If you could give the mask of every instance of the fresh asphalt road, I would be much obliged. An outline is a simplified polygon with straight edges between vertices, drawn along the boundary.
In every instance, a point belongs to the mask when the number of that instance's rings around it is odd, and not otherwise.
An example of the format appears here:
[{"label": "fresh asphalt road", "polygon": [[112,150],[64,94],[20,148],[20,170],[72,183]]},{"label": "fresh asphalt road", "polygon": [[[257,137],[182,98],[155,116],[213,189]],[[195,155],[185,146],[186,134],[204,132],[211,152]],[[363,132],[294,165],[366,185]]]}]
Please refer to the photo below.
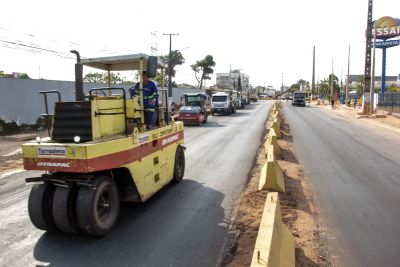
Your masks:
[{"label": "fresh asphalt road", "polygon": [[[186,170],[184,179],[180,184],[167,186],[145,203],[124,204],[121,209],[120,219],[111,233],[104,238],[96,238],[83,235],[71,235],[59,233],[45,233],[33,227],[27,215],[27,201],[30,188],[19,183],[5,192],[1,192],[5,185],[0,185],[0,227],[1,234],[0,253],[0,266],[30,266],[34,265],[69,266],[216,266],[220,259],[221,252],[228,234],[229,222],[234,201],[242,191],[247,180],[247,176],[253,164],[261,139],[268,111],[273,101],[263,101],[252,104],[230,116],[211,116],[208,123],[200,127],[185,127],[186,157]],[[8,181],[34,175],[31,171],[8,176]]]},{"label": "fresh asphalt road", "polygon": [[400,131],[374,125],[366,119],[347,121],[339,117],[330,110],[314,107],[296,107],[286,104],[284,110],[288,119],[295,146],[297,157],[304,166],[306,175],[311,183],[315,197],[320,208],[322,222],[327,226],[328,245],[339,266],[399,266],[400,242]]}]

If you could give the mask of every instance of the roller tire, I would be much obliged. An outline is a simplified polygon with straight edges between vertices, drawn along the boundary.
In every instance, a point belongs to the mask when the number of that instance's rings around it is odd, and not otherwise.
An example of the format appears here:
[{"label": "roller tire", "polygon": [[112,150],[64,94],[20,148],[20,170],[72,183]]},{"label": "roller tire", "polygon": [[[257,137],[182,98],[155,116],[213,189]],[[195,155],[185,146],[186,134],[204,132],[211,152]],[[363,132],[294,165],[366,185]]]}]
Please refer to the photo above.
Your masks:
[{"label": "roller tire", "polygon": [[184,175],[185,167],[185,161],[184,150],[180,144],[177,148],[175,158],[174,171],[174,175],[172,181],[174,183],[178,183],[182,181]]},{"label": "roller tire", "polygon": [[120,201],[118,188],[113,179],[107,176],[100,176],[95,178],[92,184],[93,188],[81,187],[78,193],[76,204],[77,221],[79,226],[82,231],[90,235],[103,236],[107,234],[114,226],[119,216],[120,206]]},{"label": "roller tire", "polygon": [[77,222],[76,213],[76,200],[79,188],[79,187],[75,186],[70,187],[56,187],[54,194],[53,200],[52,211],[54,221],[58,229],[63,232],[70,233],[81,233],[79,226]]},{"label": "roller tire", "polygon": [[56,232],[57,228],[53,219],[51,211],[52,209],[52,204],[55,187],[52,183],[46,183],[44,184],[37,184],[33,185],[29,196],[28,203],[28,213],[31,221],[35,227],[41,230],[52,232]]}]

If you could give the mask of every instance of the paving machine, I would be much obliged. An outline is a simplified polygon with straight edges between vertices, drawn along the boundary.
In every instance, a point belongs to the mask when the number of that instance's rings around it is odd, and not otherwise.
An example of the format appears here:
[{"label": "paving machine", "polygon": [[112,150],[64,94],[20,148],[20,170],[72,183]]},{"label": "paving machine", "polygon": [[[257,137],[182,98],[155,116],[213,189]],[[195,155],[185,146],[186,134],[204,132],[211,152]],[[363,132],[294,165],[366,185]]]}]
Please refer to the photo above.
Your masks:
[{"label": "paving machine", "polygon": [[55,93],[59,95],[59,101],[55,103],[54,114],[43,114],[50,125],[50,134],[48,138],[38,138],[34,141],[22,145],[23,162],[25,170],[41,170],[46,172],[39,177],[26,178],[26,182],[34,182],[29,196],[28,209],[30,219],[37,228],[47,231],[58,231],[70,233],[83,233],[102,236],[107,234],[116,223],[120,210],[120,201],[141,202],[146,200],[170,182],[178,183],[183,179],[185,166],[184,145],[184,127],[182,122],[173,122],[167,108],[167,93],[163,86],[158,91],[156,126],[148,130],[146,126],[144,114],[146,110],[143,104],[143,80],[140,74],[139,93],[131,99],[123,88],[109,87],[91,89],[85,96],[83,89],[82,74],[83,65],[109,72],[116,71],[137,70],[141,74],[146,70],[149,77],[155,76],[158,68],[164,74],[164,64],[159,58],[140,54],[84,59],[81,60],[78,51],[70,51],[77,55],[77,62],[75,66],[76,86],[76,101],[63,102],[58,91],[42,92],[45,98],[47,112],[47,95]]}]

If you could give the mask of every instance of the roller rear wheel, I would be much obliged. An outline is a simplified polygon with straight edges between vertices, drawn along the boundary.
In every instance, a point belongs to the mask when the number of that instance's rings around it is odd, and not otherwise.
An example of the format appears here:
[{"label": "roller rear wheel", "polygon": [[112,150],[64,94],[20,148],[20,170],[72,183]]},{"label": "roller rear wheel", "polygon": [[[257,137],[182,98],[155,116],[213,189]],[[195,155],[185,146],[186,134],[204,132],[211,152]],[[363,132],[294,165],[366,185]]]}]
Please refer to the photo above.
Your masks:
[{"label": "roller rear wheel", "polygon": [[77,223],[76,214],[76,200],[79,188],[79,187],[75,186],[70,187],[57,187],[55,190],[53,199],[52,212],[54,221],[58,229],[63,232],[70,233],[79,233],[80,231],[79,227]]},{"label": "roller rear wheel", "polygon": [[57,231],[57,228],[53,219],[51,211],[52,209],[52,204],[55,187],[52,183],[46,183],[44,184],[37,184],[33,185],[29,196],[28,205],[28,210],[29,216],[33,225],[39,229],[46,231]]},{"label": "roller rear wheel", "polygon": [[104,236],[112,229],[118,219],[120,208],[120,201],[118,188],[112,178],[107,176],[98,176],[93,182],[93,187],[81,187],[78,193],[76,205],[77,221],[80,228],[83,232],[91,235]]}]

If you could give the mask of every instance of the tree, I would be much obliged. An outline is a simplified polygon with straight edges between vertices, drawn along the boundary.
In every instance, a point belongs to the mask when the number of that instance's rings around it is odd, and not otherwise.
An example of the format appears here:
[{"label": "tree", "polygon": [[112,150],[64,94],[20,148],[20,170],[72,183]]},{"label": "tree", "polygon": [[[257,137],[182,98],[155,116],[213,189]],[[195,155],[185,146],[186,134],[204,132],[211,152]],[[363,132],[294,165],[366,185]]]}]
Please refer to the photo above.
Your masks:
[{"label": "tree", "polygon": [[23,73],[19,75],[19,79],[29,79],[31,78],[27,75],[29,74]]},{"label": "tree", "polygon": [[[162,86],[162,78],[161,73],[157,71],[157,73],[155,77],[154,76],[154,80],[158,86]],[[165,87],[168,83],[168,76],[164,75],[164,85]],[[177,85],[175,81],[172,81],[171,83],[172,87],[177,87]]]},{"label": "tree", "polygon": [[[325,97],[330,97],[331,95],[331,81],[332,75],[331,73],[328,77],[323,80],[320,81],[320,87],[319,85],[320,91],[320,95],[324,96]],[[335,94],[341,91],[340,90],[339,80],[337,76],[333,75],[333,95],[337,95]]]},{"label": "tree", "polygon": [[304,88],[309,86],[309,82],[305,80],[301,79],[297,81],[297,85],[298,83],[299,87],[302,86]]},{"label": "tree", "polygon": [[185,61],[185,60],[182,54],[179,50],[174,50],[172,51],[171,52],[171,63],[169,59],[170,59],[169,55],[167,55],[161,56],[162,60],[166,63],[167,67],[165,74],[165,76],[168,76],[171,69],[171,76],[174,77],[175,77],[176,72],[174,68],[178,65],[182,65]]},{"label": "tree", "polygon": [[203,59],[202,60],[198,60],[195,64],[191,65],[192,70],[195,72],[195,76],[197,81],[198,81],[198,85],[199,89],[201,89],[203,84],[203,81],[207,79],[211,79],[209,75],[213,73],[214,71],[212,67],[214,67],[216,63],[214,62],[213,57],[214,56],[208,55]]},{"label": "tree", "polygon": [[[104,72],[103,73],[95,72],[94,73],[90,72],[83,77],[84,82],[99,83],[108,83],[108,74]],[[111,72],[110,75],[110,83],[113,84],[122,83],[123,81],[124,80],[120,77],[120,73],[118,73],[116,74]]]},{"label": "tree", "polygon": [[301,90],[300,89],[300,85],[297,83],[293,84],[292,84],[289,89],[291,93],[292,92],[293,94],[293,92]]},{"label": "tree", "polygon": [[0,77],[4,77],[5,76],[4,71],[0,70]]}]

